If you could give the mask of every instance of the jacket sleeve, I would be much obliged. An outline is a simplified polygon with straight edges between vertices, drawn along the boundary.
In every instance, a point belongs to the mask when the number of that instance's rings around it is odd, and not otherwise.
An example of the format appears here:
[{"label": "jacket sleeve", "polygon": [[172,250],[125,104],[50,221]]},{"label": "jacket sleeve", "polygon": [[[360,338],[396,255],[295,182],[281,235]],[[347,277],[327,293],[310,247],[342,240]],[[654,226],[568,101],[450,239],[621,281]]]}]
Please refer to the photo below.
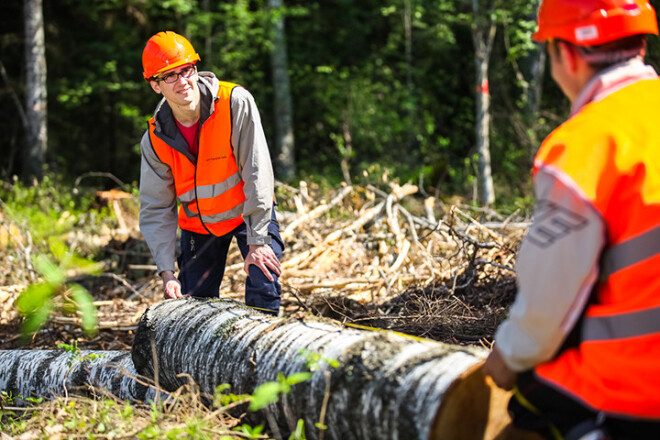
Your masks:
[{"label": "jacket sleeve", "polygon": [[243,216],[247,227],[247,238],[248,244],[269,244],[271,239],[268,233],[268,226],[270,222],[274,198],[274,176],[268,147],[261,122],[259,112],[252,96],[247,90],[241,87],[237,87],[232,91],[231,100],[232,126],[232,144],[238,167],[243,181],[246,200],[244,204]]},{"label": "jacket sleeve", "polygon": [[495,343],[502,355],[505,363],[514,371],[524,371],[553,358],[582,314],[597,279],[599,258],[606,241],[606,228],[604,220],[589,201],[583,198],[570,179],[553,169],[540,168],[535,177],[535,190],[537,198],[532,225],[523,241],[517,257],[516,267],[518,287],[518,293],[507,318],[496,332]]},{"label": "jacket sleeve", "polygon": [[160,161],[151,144],[148,133],[146,131],[140,143],[141,153],[140,198],[140,229],[156,263],[158,273],[167,270],[174,270],[177,222],[176,203],[176,195],[173,176],[169,166]]}]

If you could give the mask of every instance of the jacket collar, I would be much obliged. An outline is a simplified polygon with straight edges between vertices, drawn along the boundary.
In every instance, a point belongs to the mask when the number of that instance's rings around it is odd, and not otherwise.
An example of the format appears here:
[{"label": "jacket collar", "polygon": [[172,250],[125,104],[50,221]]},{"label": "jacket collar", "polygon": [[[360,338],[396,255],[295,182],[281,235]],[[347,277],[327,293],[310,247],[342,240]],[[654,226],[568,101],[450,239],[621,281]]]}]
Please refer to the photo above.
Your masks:
[{"label": "jacket collar", "polygon": [[595,77],[590,80],[572,104],[571,115],[572,116],[579,112],[584,106],[591,102],[595,102],[603,99],[615,92],[638,81],[648,79],[657,79],[658,76],[653,67],[645,64],[641,58],[637,57],[612,66],[598,73]]}]

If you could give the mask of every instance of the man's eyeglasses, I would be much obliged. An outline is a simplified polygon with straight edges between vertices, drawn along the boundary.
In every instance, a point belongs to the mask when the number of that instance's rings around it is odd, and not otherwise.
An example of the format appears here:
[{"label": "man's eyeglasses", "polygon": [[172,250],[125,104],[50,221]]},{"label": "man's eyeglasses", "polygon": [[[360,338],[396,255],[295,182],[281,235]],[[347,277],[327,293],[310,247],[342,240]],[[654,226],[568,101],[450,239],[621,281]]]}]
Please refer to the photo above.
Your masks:
[{"label": "man's eyeglasses", "polygon": [[189,66],[184,68],[178,72],[173,72],[165,75],[161,77],[155,77],[154,80],[157,81],[162,81],[168,84],[172,84],[178,81],[179,77],[189,78],[196,72],[196,68],[193,64]]}]

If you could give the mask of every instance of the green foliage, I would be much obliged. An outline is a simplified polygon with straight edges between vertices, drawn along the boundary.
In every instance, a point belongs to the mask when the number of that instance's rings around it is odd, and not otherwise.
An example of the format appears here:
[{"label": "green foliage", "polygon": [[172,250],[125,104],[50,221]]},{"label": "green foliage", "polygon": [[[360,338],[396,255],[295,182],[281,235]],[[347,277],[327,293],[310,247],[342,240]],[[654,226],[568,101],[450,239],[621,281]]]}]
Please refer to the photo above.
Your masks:
[{"label": "green foliage", "polygon": [[[21,226],[31,237],[38,250],[46,253],[51,251],[49,237],[60,237],[74,230],[94,231],[100,229],[102,225],[114,220],[107,207],[99,206],[93,191],[73,187],[64,181],[62,176],[58,176],[52,173],[46,173],[42,181],[35,185],[26,185],[14,178],[12,182],[0,186],[0,206],[3,212],[11,222]],[[85,264],[81,259],[76,263]]]},{"label": "green foliage", "polygon": [[[527,175],[531,157],[540,140],[565,117],[568,103],[546,72],[542,79],[529,74],[530,57],[540,49],[531,42],[537,1],[502,1],[454,2],[446,0],[377,0],[326,2],[311,0],[288,0],[283,7],[272,11],[265,0],[232,0],[223,2],[192,0],[101,0],[95,1],[65,0],[44,3],[46,51],[48,66],[48,141],[47,162],[50,170],[68,180],[91,170],[110,171],[124,181],[136,181],[139,175],[139,141],[159,98],[142,79],[141,54],[148,37],[161,30],[174,30],[187,36],[201,55],[200,70],[214,71],[221,79],[244,85],[255,97],[269,142],[273,145],[276,106],[271,75],[272,24],[284,15],[291,84],[298,179],[312,175],[337,183],[342,177],[337,153],[347,160],[353,178],[376,163],[391,170],[396,177],[405,181],[423,175],[427,193],[471,196],[473,176],[475,89],[474,51],[471,30],[490,19],[497,21],[497,36],[490,62],[493,167],[498,195],[507,200],[528,196]],[[0,178],[7,180],[21,171],[25,131],[11,93],[15,92],[22,103],[25,79],[23,36],[21,0],[6,0],[0,7],[4,32],[0,44],[7,79],[0,106],[6,116],[0,123],[0,150],[7,153],[0,160]],[[44,200],[23,187],[25,211],[40,234],[62,233],[78,217],[66,203],[60,213],[43,209]],[[647,61],[660,69],[660,38],[649,37]],[[529,88],[539,84],[543,86],[538,111],[531,111]],[[51,195],[64,199],[66,190]],[[472,10],[474,3],[480,7],[478,15]]]},{"label": "green foliage", "polygon": [[60,240],[52,236],[49,240],[51,250],[56,261],[45,255],[36,255],[33,262],[37,272],[44,278],[42,282],[30,285],[19,296],[16,301],[16,306],[20,315],[24,318],[22,325],[22,334],[24,338],[29,338],[45,324],[53,310],[57,307],[56,297],[61,296],[65,302],[61,307],[65,308],[71,305],[81,313],[83,330],[89,334],[95,333],[97,326],[96,310],[93,304],[93,297],[81,286],[75,283],[67,284],[66,271],[73,269],[91,274],[100,272],[100,266],[96,263],[73,255]]}]

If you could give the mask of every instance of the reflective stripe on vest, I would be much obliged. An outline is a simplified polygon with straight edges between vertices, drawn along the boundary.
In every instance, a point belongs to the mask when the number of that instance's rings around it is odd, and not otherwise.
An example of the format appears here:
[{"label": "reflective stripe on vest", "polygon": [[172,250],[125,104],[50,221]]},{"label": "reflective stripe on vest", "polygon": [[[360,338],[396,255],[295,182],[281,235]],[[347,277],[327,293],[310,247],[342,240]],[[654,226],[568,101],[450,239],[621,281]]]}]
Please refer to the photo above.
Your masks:
[{"label": "reflective stripe on vest", "polygon": [[[243,205],[239,205],[229,210],[218,214],[212,215],[202,215],[201,218],[202,222],[206,224],[217,223],[225,221],[234,219],[241,216],[243,209]],[[200,216],[195,212],[190,210],[187,205],[183,204],[182,207],[186,214],[190,218],[197,218]]]},{"label": "reflective stripe on vest", "polygon": [[647,335],[660,332],[660,307],[639,311],[612,316],[598,317],[592,317],[585,319],[582,329],[582,341],[586,342],[593,341],[601,341],[628,338]]},{"label": "reflective stripe on vest", "polygon": [[635,237],[615,245],[605,251],[601,263],[601,280],[604,280],[614,273],[627,267],[643,261],[656,255],[660,254],[660,226]]},{"label": "reflective stripe on vest", "polygon": [[[660,307],[646,310],[621,314],[612,316],[586,318],[583,324],[581,337],[583,341],[599,341],[640,336],[660,332]],[[633,238],[617,244],[606,250],[602,256],[600,281],[605,281],[608,277],[617,272],[660,254],[660,227],[657,227]]]},{"label": "reflective stripe on vest", "polygon": [[221,182],[213,185],[208,185],[200,186],[178,196],[179,201],[183,203],[187,203],[191,202],[197,198],[201,199],[212,198],[224,193],[230,190],[241,182],[241,178],[238,172]]}]

